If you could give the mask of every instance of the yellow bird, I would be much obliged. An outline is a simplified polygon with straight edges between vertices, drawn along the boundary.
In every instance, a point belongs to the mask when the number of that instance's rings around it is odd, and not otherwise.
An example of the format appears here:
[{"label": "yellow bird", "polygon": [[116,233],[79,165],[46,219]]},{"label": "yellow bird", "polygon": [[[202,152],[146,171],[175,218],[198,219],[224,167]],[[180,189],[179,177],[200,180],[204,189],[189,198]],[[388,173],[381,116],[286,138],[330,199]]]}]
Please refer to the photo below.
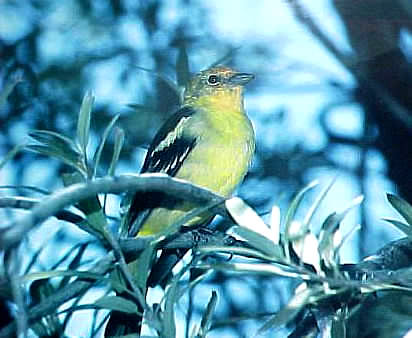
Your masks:
[{"label": "yellow bird", "polygon": [[[147,153],[141,173],[164,173],[196,184],[209,189],[225,197],[230,196],[247,173],[255,150],[255,139],[253,127],[244,109],[243,96],[243,86],[255,76],[245,73],[240,73],[225,67],[214,67],[198,74],[192,78],[185,89],[183,105],[158,131]],[[156,234],[176,222],[188,212],[200,206],[171,199],[162,193],[137,193],[133,198],[126,221],[129,226],[129,236],[143,236]],[[195,226],[205,223],[213,216],[206,213],[191,220],[186,226]]]},{"label": "yellow bird", "polygon": [[[228,198],[242,181],[250,166],[255,148],[255,137],[253,127],[244,109],[243,94],[245,85],[254,78],[252,74],[237,72],[230,68],[219,66],[200,72],[191,79],[185,88],[183,104],[164,124],[157,133],[148,150],[141,173],[162,173],[188,181],[211,190]],[[155,235],[175,223],[199,205],[183,201],[158,192],[135,193],[125,220],[129,237]],[[140,332],[141,317],[113,311],[106,332],[106,336]],[[165,264],[156,263],[152,269],[148,284],[153,286],[164,278],[180,257],[176,257]],[[194,218],[183,226],[196,227],[206,224],[212,220],[213,214],[207,212]],[[138,273],[139,269],[138,262],[128,264],[132,271]],[[146,293],[146,285],[140,285],[142,292]]]}]

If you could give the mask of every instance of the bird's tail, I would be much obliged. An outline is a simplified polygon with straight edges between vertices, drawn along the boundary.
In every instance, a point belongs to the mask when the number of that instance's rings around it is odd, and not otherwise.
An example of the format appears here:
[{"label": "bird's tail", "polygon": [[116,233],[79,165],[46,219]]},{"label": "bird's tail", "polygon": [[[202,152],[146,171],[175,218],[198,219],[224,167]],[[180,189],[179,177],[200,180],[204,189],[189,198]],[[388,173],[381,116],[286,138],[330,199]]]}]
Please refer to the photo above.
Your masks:
[{"label": "bird's tail", "polygon": [[171,275],[173,267],[179,262],[189,249],[163,249],[162,253],[157,261],[153,266],[148,279],[147,284],[150,288],[159,285],[164,289]]},{"label": "bird's tail", "polygon": [[[105,337],[119,337],[134,334],[140,336],[142,324],[143,316],[143,309],[140,304],[136,304],[138,308],[138,313],[126,313],[118,311],[112,311],[107,325],[105,331]],[[131,300],[129,295],[125,293],[121,293],[116,295]]]}]

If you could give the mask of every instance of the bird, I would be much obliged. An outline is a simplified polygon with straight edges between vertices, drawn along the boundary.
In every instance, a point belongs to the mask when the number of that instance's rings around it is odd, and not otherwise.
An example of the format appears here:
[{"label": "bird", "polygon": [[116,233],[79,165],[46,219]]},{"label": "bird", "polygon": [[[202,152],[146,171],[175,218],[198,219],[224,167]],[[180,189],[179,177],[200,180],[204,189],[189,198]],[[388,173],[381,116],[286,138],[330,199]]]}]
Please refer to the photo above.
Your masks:
[{"label": "bird", "polygon": [[[141,169],[141,173],[161,173],[178,178],[208,189],[226,198],[231,196],[242,181],[250,168],[255,149],[255,135],[253,126],[244,108],[244,86],[254,78],[254,74],[239,72],[225,66],[214,66],[193,76],[186,85],[181,106],[159,129],[150,145]],[[161,192],[149,192],[137,192],[132,198],[125,222],[129,237],[141,237],[159,234],[193,210],[200,206],[194,203],[171,197]],[[205,212],[194,217],[182,226],[188,229],[201,227],[210,223],[214,216],[211,212]],[[164,269],[161,264],[154,263],[148,283],[152,287],[168,273],[158,269]],[[176,257],[172,264],[176,264]]]}]

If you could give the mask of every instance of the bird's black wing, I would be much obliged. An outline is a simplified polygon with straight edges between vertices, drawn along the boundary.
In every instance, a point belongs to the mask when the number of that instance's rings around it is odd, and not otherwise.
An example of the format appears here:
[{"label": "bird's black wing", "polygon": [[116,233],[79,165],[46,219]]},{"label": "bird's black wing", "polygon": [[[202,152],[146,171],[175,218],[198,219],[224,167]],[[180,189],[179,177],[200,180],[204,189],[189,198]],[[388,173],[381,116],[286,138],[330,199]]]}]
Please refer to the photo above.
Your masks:
[{"label": "bird's black wing", "polygon": [[167,120],[157,133],[150,146],[142,168],[141,173],[145,173],[160,172],[168,174],[170,176],[174,176],[181,166],[183,162],[194,146],[197,140],[183,135],[182,131],[188,121],[195,112],[193,108],[187,106],[180,109]]},{"label": "bird's black wing", "polygon": [[[166,121],[157,133],[148,151],[142,168],[140,173],[164,173],[170,176],[174,176],[178,171],[189,154],[196,144],[196,139],[183,134],[182,131],[189,120],[196,111],[190,107],[182,107]],[[157,207],[166,206],[172,209],[174,200],[166,198],[164,193],[154,192],[149,192],[143,193],[136,193],[133,198],[128,212],[127,221],[129,232],[129,236],[133,237],[136,236],[145,219],[147,218],[151,210]]]}]

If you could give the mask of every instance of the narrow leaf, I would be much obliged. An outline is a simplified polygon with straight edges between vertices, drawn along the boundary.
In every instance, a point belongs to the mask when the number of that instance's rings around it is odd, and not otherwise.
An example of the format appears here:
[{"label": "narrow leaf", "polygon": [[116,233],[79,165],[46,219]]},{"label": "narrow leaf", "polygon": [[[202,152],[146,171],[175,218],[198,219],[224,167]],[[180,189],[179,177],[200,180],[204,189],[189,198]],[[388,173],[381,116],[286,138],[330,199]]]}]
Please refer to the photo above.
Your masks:
[{"label": "narrow leaf", "polygon": [[138,286],[140,290],[146,290],[147,286],[147,280],[149,275],[153,260],[154,254],[154,245],[148,245],[143,251],[137,259],[128,265],[130,270],[132,274],[135,278],[136,285]]},{"label": "narrow leaf", "polygon": [[0,162],[0,171],[4,166],[8,161],[9,161],[19,152],[27,145],[23,144],[20,144],[15,146],[6,154],[6,155]]},{"label": "narrow leaf", "polygon": [[302,262],[313,265],[317,271],[321,271],[320,264],[320,257],[318,251],[318,241],[316,237],[312,232],[308,232],[301,238],[297,240],[292,242],[292,245],[294,250]]},{"label": "narrow leaf", "polygon": [[72,271],[65,269],[67,270],[56,270],[39,272],[31,273],[25,275],[21,277],[21,282],[28,282],[38,280],[54,278],[59,277],[64,277],[66,276],[82,278],[86,279],[101,280],[102,276],[98,274],[84,271]]},{"label": "narrow leaf", "polygon": [[[89,243],[86,242],[81,245],[78,251],[68,266],[69,271],[70,270],[74,270],[78,269],[81,263],[81,259],[83,258],[83,254],[84,254],[89,244]],[[70,279],[70,277],[64,277],[59,284],[59,289],[63,287],[69,283]]]},{"label": "narrow leaf", "polygon": [[31,151],[47,156],[55,158],[70,166],[74,169],[78,171],[85,176],[85,170],[81,163],[81,159],[79,157],[77,153],[71,152],[66,152],[46,146],[42,145],[30,144],[25,146],[25,149]]},{"label": "narrow leaf", "polygon": [[29,263],[26,268],[24,274],[28,274],[31,270],[38,262],[38,258],[45,248],[45,246],[41,246],[32,256],[29,262]]},{"label": "narrow leaf", "polygon": [[225,206],[229,213],[238,225],[244,228],[246,228],[265,237],[271,242],[275,239],[272,237],[272,233],[269,228],[258,214],[249,206],[241,199],[237,197],[234,197],[225,201]]},{"label": "narrow leaf", "polygon": [[119,159],[120,153],[123,147],[125,136],[124,130],[120,128],[116,128],[115,131],[115,140],[113,154],[109,168],[108,173],[109,176],[113,176],[115,173],[116,166]]},{"label": "narrow leaf", "polygon": [[[51,270],[56,270],[57,268],[62,266],[65,261],[69,259],[69,258],[72,254],[74,252],[84,245],[86,244],[84,243],[79,243],[69,248],[64,254],[56,263],[52,265]],[[55,238],[59,236],[59,234],[58,234],[54,236]]]},{"label": "narrow leaf", "polygon": [[206,338],[207,334],[210,329],[211,325],[211,320],[215,310],[217,303],[218,298],[217,295],[216,291],[213,290],[205,312],[202,318],[199,330],[199,333],[198,337],[201,338]]},{"label": "narrow leaf", "polygon": [[273,231],[267,226],[259,215],[249,206],[238,197],[235,197],[225,201],[225,205],[229,213],[239,226],[234,226],[230,229],[230,233],[236,237],[245,240],[251,246],[271,257],[280,257],[282,251],[276,242],[277,238],[273,235]]},{"label": "narrow leaf", "polygon": [[328,185],[319,195],[308,211],[303,222],[305,225],[309,225],[313,217],[313,216],[318,209],[320,205],[336,181],[337,177],[335,177]]},{"label": "narrow leaf", "polygon": [[261,227],[264,229],[268,227],[266,225],[257,213],[250,207],[239,197],[234,197],[225,201],[225,205],[228,211],[237,223],[242,226],[249,228],[252,228],[252,224],[251,226],[250,223],[257,223],[257,227]]},{"label": "narrow leaf", "polygon": [[346,208],[342,211],[338,213],[337,212],[330,214],[322,225],[321,232],[319,236],[320,240],[319,247],[321,253],[331,242],[331,238],[330,238],[339,227],[339,226],[342,221],[351,210],[357,206],[363,201],[364,197],[361,195],[352,200]]},{"label": "narrow leaf", "polygon": [[261,235],[260,233],[254,231],[244,227],[238,226],[232,226],[228,232],[228,234],[240,240],[244,240],[246,243],[260,252],[265,255],[272,258],[278,258],[282,257],[282,251],[280,247],[266,237]]},{"label": "narrow leaf", "polygon": [[121,114],[116,114],[112,119],[108,125],[105,129],[103,133],[102,138],[99,144],[98,149],[95,154],[94,162],[93,175],[92,177],[96,177],[97,171],[98,166],[99,166],[102,153],[108,137],[110,134],[115,124],[119,118]]},{"label": "narrow leaf", "polygon": [[86,154],[86,150],[89,140],[90,125],[91,117],[91,113],[94,100],[94,97],[91,91],[88,91],[85,95],[83,99],[79,114],[78,122],[77,127],[77,140],[84,154]]},{"label": "narrow leaf", "polygon": [[178,280],[176,277],[171,284],[170,288],[167,291],[165,298],[165,305],[163,323],[162,337],[171,338],[176,337],[176,331],[175,318],[174,307],[178,300]]},{"label": "narrow leaf", "polygon": [[[290,227],[295,216],[297,210],[305,194],[316,186],[318,185],[318,181],[313,181],[310,183],[297,193],[297,194],[292,201],[286,213],[286,214],[284,222],[284,231],[285,235],[289,234],[289,227]],[[286,237],[286,241],[288,240],[287,235]]]},{"label": "narrow leaf", "polygon": [[334,252],[335,261],[339,260],[338,259],[338,253],[341,248],[343,245],[355,232],[360,230],[361,229],[361,225],[359,223],[351,228],[349,232],[348,232],[343,236],[336,236],[336,234],[335,233],[334,240],[334,246],[335,254]]},{"label": "narrow leaf", "polygon": [[95,310],[93,317],[93,321],[91,327],[90,337],[98,337],[99,332],[102,332],[103,327],[107,322],[109,319],[111,314],[109,313],[101,319],[99,324],[97,324],[98,312],[98,310]]},{"label": "narrow leaf", "polygon": [[71,139],[59,133],[47,130],[35,130],[31,132],[30,131],[29,136],[39,143],[50,147],[54,147],[64,149],[70,149],[78,153],[80,152],[75,142]]},{"label": "narrow leaf", "polygon": [[410,226],[412,226],[412,206],[405,200],[395,195],[391,194],[387,194],[387,198],[388,200],[391,204],[401,215]]},{"label": "narrow leaf", "polygon": [[412,230],[411,226],[405,223],[395,220],[387,219],[383,219],[387,222],[388,222],[394,226],[410,238],[412,238]]},{"label": "narrow leaf", "polygon": [[121,312],[133,314],[134,313],[138,313],[138,309],[136,305],[136,304],[131,301],[119,296],[103,296],[103,297],[97,300],[94,304],[94,305],[103,309],[108,309]]},{"label": "narrow leaf", "polygon": [[291,299],[287,305],[276,314],[273,318],[268,321],[259,329],[258,334],[261,334],[272,328],[281,326],[287,324],[293,320],[304,306],[309,303],[310,297],[314,295],[314,293],[319,293],[319,290],[315,290],[311,288],[306,288],[301,291],[295,294]]},{"label": "narrow leaf", "polygon": [[6,103],[8,97],[14,89],[17,84],[23,81],[22,75],[20,74],[15,74],[17,75],[13,76],[9,79],[7,81],[4,87],[0,92],[0,107]]},{"label": "narrow leaf", "polygon": [[82,156],[76,144],[69,138],[63,135],[51,131],[43,130],[35,130],[28,135],[40,144],[30,144],[25,147],[29,150],[40,153],[44,155],[54,157],[71,166],[83,174],[85,173],[85,169],[83,165]]}]

